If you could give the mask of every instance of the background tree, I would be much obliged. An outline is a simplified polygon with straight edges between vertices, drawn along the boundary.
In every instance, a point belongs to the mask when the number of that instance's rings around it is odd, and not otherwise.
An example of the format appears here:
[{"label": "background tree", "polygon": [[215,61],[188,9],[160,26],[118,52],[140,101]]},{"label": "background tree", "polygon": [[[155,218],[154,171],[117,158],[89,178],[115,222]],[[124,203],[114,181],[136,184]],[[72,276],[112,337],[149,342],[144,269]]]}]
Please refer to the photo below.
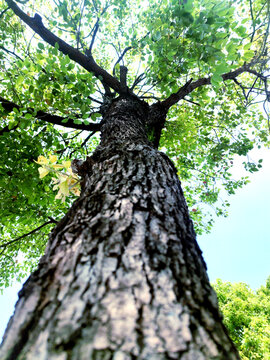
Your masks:
[{"label": "background tree", "polygon": [[[269,98],[267,73],[269,21],[269,1],[233,2],[189,1],[150,1],[146,4],[135,1],[80,1],[26,2],[18,7],[14,1],[1,1],[1,65],[2,69],[1,96],[3,123],[0,140],[3,155],[1,162],[3,196],[1,203],[3,216],[1,253],[3,286],[15,275],[23,276],[25,270],[36,266],[36,261],[44,250],[46,240],[44,235],[54,223],[58,223],[52,235],[45,257],[21,294],[21,304],[37,289],[42,274],[55,273],[47,263],[53,264],[62,248],[61,241],[56,249],[53,245],[61,232],[71,239],[78,229],[72,229],[71,222],[77,220],[81,231],[84,225],[76,217],[86,207],[90,212],[83,221],[97,220],[90,229],[97,228],[93,234],[114,243],[120,243],[108,231],[101,218],[113,203],[110,221],[116,221],[115,236],[125,234],[122,242],[127,248],[132,233],[156,238],[158,244],[168,238],[175,225],[183,228],[181,235],[177,235],[177,248],[172,241],[167,249],[149,242],[150,270],[159,274],[153,284],[144,265],[144,277],[152,295],[163,286],[159,281],[164,265],[173,269],[177,302],[195,307],[193,328],[198,329],[198,320],[210,334],[218,334],[213,343],[204,335],[185,338],[184,324],[179,325],[184,343],[161,350],[162,356],[190,356],[199,346],[202,356],[209,358],[218,352],[225,358],[237,356],[223,331],[197,246],[174,168],[165,155],[153,150],[159,146],[175,161],[179,175],[185,182],[185,191],[198,231],[211,225],[211,218],[204,222],[205,215],[198,205],[202,202],[212,205],[216,203],[221,185],[231,194],[248,179],[233,180],[229,171],[235,154],[244,155],[256,144],[267,143],[268,128],[254,103],[263,101],[266,111]],[[101,129],[101,143],[85,163],[73,162],[74,168],[82,178],[82,195],[62,221],[58,222],[70,205],[70,197],[64,204],[53,200],[55,195],[49,191],[50,177],[40,182],[35,161],[42,153],[47,160],[40,158],[40,175],[44,175],[48,168],[56,170],[55,155],[65,160],[69,158],[84,158],[92,152],[99,141],[93,136]],[[35,308],[35,319],[28,319],[24,311],[22,317],[25,321],[24,329],[14,330],[15,317],[9,331],[13,339],[20,336],[10,355],[21,349],[41,314]],[[145,356],[145,333],[142,323],[142,306],[136,312],[136,345],[128,356]],[[75,358],[79,339],[74,346],[62,338],[51,346],[67,353],[73,349]],[[153,217],[152,228],[139,228],[138,211]],[[63,180],[57,187],[62,198],[71,190]],[[93,181],[104,185],[106,196],[91,188]],[[137,199],[146,200],[134,214],[128,204],[136,203]],[[39,295],[51,293],[51,304],[55,295],[47,282]],[[148,176],[151,180],[143,191],[135,186]],[[94,257],[101,245],[97,243],[89,253],[99,262],[103,256]],[[125,203],[119,194],[115,199],[116,185],[129,198]],[[261,165],[246,161],[248,171],[256,171]],[[133,174],[136,165],[138,177],[130,186],[128,173]],[[116,346],[111,344],[111,351],[94,356],[114,356]],[[215,319],[218,329],[202,314],[207,308],[209,319]],[[125,251],[121,246],[112,256],[121,257]],[[91,195],[91,208],[84,202],[86,193]],[[179,244],[186,249],[186,258],[181,258]],[[69,337],[77,338],[78,330],[72,330]],[[22,350],[26,355],[31,347],[31,342]],[[100,286],[104,286],[106,276],[102,273]],[[87,324],[78,323],[80,330],[94,320],[89,320]],[[158,334],[169,342],[170,335],[167,330],[166,336]],[[183,275],[185,268],[193,280]],[[216,207],[217,214],[223,213],[222,208]],[[124,222],[131,218],[131,228]],[[24,258],[23,265],[18,257],[21,253]],[[187,298],[192,288],[193,300]],[[175,208],[176,213],[171,215],[169,208]],[[43,301],[37,305],[43,312]],[[55,311],[47,304],[46,311]],[[95,351],[103,348],[99,343]],[[126,180],[129,187],[122,187]],[[85,259],[81,252],[78,259]],[[111,171],[108,164],[114,164]]]},{"label": "background tree", "polygon": [[241,359],[255,360],[260,359],[265,359],[269,358],[270,338],[269,297],[270,293],[269,278],[267,279],[266,286],[262,286],[255,292],[250,289],[245,283],[238,283],[232,284],[228,282],[224,282],[218,280],[213,284],[214,288],[217,293],[220,308],[224,317],[224,322],[228,330],[230,335],[240,352]]}]

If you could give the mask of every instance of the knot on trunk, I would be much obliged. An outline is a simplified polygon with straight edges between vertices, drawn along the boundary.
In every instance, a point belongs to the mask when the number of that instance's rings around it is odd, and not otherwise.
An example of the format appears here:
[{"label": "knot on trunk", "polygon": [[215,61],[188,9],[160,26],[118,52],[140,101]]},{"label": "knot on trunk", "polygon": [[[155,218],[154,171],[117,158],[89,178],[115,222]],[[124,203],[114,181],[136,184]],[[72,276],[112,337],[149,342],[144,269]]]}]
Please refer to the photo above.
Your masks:
[{"label": "knot on trunk", "polygon": [[94,163],[94,161],[92,157],[87,157],[85,161],[77,159],[72,160],[71,167],[73,172],[77,174],[82,177],[83,177],[90,172]]}]

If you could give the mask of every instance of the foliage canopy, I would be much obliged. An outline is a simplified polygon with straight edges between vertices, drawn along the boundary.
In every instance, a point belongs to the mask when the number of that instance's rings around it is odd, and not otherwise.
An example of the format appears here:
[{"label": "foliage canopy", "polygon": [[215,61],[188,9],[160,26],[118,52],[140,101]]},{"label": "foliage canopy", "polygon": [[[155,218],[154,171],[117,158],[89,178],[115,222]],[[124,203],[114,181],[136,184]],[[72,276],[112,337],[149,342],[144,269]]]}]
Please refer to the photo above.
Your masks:
[{"label": "foliage canopy", "polygon": [[261,286],[256,292],[252,291],[245,283],[231,283],[218,280],[213,284],[218,297],[219,305],[224,317],[224,322],[232,339],[240,352],[241,359],[246,360],[251,360],[268,359],[270,356],[270,301],[270,276],[265,286]]},{"label": "foliage canopy", "polygon": [[[20,277],[33,268],[43,251],[49,230],[64,214],[74,197],[67,198],[65,203],[55,200],[55,193],[50,189],[51,177],[40,180],[36,161],[40,155],[47,157],[57,155],[62,162],[74,158],[83,158],[92,152],[97,145],[103,106],[119,94],[131,94],[151,104],[160,104],[168,111],[161,138],[149,130],[149,136],[175,163],[184,186],[187,200],[198,232],[210,230],[213,220],[206,216],[205,204],[213,207],[218,215],[226,214],[227,203],[219,203],[219,193],[223,187],[230,195],[247,182],[249,178],[233,179],[230,171],[235,155],[245,156],[253,147],[269,143],[267,122],[264,115],[258,110],[257,103],[262,102],[266,110],[269,99],[268,83],[269,1],[259,0],[247,1],[177,0],[82,0],[22,1],[0,0],[0,60],[1,74],[0,91],[1,117],[0,140],[1,205],[0,286],[8,286],[14,276]],[[262,165],[245,160],[246,169],[251,172],[257,171]]]}]

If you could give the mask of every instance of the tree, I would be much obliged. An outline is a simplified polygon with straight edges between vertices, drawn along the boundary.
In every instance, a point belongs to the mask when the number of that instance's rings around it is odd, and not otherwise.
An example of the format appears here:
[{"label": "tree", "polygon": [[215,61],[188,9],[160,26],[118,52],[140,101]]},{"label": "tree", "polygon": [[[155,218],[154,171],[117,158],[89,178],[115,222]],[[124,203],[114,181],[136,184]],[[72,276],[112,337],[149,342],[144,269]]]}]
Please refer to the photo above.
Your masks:
[{"label": "tree", "polygon": [[[39,264],[21,290],[15,313],[8,326],[0,353],[3,359],[27,359],[40,357],[50,359],[238,359],[237,351],[228,336],[217,307],[217,300],[207,278],[206,267],[195,239],[195,234],[174,164],[158,147],[163,148],[176,164],[180,177],[187,181],[186,190],[196,225],[203,217],[202,209],[193,205],[200,200],[213,205],[218,197],[217,179],[221,179],[228,192],[232,193],[246,182],[246,178],[234,181],[228,173],[234,154],[245,155],[256,144],[268,142],[267,126],[253,103],[264,101],[266,111],[269,98],[267,73],[269,20],[269,2],[259,1],[247,3],[240,1],[233,7],[230,1],[213,3],[209,1],[149,1],[147,5],[138,1],[86,1],[20,2],[20,7],[13,1],[7,0],[1,3],[2,70],[1,97],[3,124],[0,137],[3,156],[1,167],[5,191],[3,200],[2,257],[6,262],[13,255],[24,253],[26,266],[43,251],[45,241],[39,231],[56,223]],[[58,220],[72,200],[65,197],[76,188],[80,176],[81,194],[62,219]],[[54,195],[48,191],[50,170],[56,174],[54,185],[65,204],[53,201]],[[21,274],[20,262],[13,264],[11,259],[3,269],[3,278],[8,283],[8,272]],[[262,165],[246,162],[247,170],[255,171]],[[43,184],[38,177],[36,158],[40,166],[40,177],[46,177]],[[92,137],[100,131],[100,143]],[[78,131],[69,133],[58,126]],[[89,132],[80,138],[80,131]],[[39,15],[49,11],[51,16]],[[195,187],[189,184],[196,178]],[[71,171],[69,159],[73,159]],[[56,159],[62,157],[61,165]]]},{"label": "tree", "polygon": [[242,359],[255,360],[269,358],[270,338],[269,299],[270,291],[270,278],[267,279],[266,286],[262,286],[255,292],[250,289],[245,283],[237,283],[233,284],[219,280],[213,285],[218,297],[219,305],[224,317],[224,322],[232,339],[239,350]]}]

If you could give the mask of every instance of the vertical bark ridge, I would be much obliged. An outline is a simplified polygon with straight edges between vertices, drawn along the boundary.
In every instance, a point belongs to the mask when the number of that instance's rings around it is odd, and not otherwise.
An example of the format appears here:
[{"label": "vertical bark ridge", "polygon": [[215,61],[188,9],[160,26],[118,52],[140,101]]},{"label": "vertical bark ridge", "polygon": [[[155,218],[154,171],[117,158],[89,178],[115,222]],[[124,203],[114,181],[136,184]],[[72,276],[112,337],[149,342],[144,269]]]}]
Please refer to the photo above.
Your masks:
[{"label": "vertical bark ridge", "polygon": [[[85,176],[82,194],[65,218],[54,230],[38,269],[29,279],[21,292],[14,316],[10,322],[2,345],[1,359],[78,360],[100,359],[127,360],[131,359],[152,360],[179,359],[183,360],[240,359],[222,324],[215,295],[209,284],[206,267],[195,239],[195,235],[183,194],[174,166],[167,157],[150,146],[140,127],[143,122],[143,112],[137,117],[123,111],[117,121],[122,130],[121,122],[133,121],[127,135],[123,134],[113,141],[114,135],[110,126],[105,128],[102,141]],[[111,111],[111,120],[120,113]]]}]

